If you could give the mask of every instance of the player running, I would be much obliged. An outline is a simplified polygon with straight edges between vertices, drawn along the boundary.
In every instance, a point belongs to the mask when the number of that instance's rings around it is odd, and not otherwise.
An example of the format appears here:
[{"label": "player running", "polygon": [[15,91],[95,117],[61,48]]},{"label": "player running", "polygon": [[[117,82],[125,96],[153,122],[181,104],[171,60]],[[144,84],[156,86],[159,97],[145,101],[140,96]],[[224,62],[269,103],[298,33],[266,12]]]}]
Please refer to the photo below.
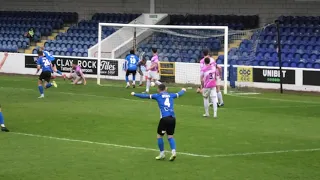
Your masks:
[{"label": "player running", "polygon": [[146,90],[146,93],[149,93],[150,85],[151,85],[151,81],[152,79],[155,83],[155,84],[159,85],[162,83],[158,80],[159,78],[159,71],[158,73],[159,59],[157,54],[157,50],[156,48],[152,48],[153,56],[151,60],[151,65],[148,69],[147,67],[148,75]]},{"label": "player running", "polygon": [[80,85],[81,84],[86,85],[86,80],[83,73],[81,68],[77,63],[73,63],[72,66],[71,72],[68,78],[68,79],[72,79],[72,84],[76,85]]},{"label": "player running", "polygon": [[46,52],[42,46],[41,51],[43,51],[44,55],[47,59],[51,61],[52,65],[52,71],[53,69],[52,73],[54,73],[54,72],[62,76],[63,76],[63,77],[65,81],[66,75],[62,73],[62,72],[57,69],[56,60],[54,56],[52,55],[47,51]]},{"label": "player running", "polygon": [[38,51],[37,69],[37,71],[36,73],[37,75],[41,68],[42,71],[39,77],[38,84],[38,88],[40,93],[40,97],[38,98],[44,98],[44,86],[46,90],[52,86],[57,87],[57,85],[55,81],[54,80],[51,84],[50,82],[51,78],[52,66],[51,61],[44,57],[44,53],[42,51]]},{"label": "player running", "polygon": [[202,88],[203,86],[202,92],[204,103],[205,114],[202,116],[207,117],[209,117],[209,99],[211,99],[213,103],[214,118],[218,117],[217,116],[217,101],[216,96],[217,98],[216,83],[216,67],[211,65],[210,62],[210,58],[205,58],[204,63],[205,61],[205,63],[204,67],[202,67],[200,76],[201,82]]},{"label": "player running", "polygon": [[126,70],[126,77],[125,77],[127,85],[126,84],[126,88],[130,88],[129,75],[132,74],[132,85],[134,89],[135,87],[135,81],[137,69],[138,68],[139,58],[136,54],[135,56],[135,52],[134,50],[130,50],[130,54],[127,55],[125,59],[126,61],[125,60],[126,66],[125,64]]},{"label": "player running", "polygon": [[[1,104],[0,106],[0,121],[1,131],[5,132],[9,132],[9,129],[7,129],[4,123],[4,118],[3,114],[1,110]],[[0,71],[2,67],[6,61],[8,57],[8,53],[4,53],[4,57],[3,58],[0,62]]]},{"label": "player running", "polygon": [[157,131],[157,136],[158,146],[160,151],[160,155],[156,157],[156,160],[161,160],[165,158],[164,147],[163,137],[166,133],[168,138],[168,139],[172,153],[171,158],[170,156],[170,161],[174,161],[176,157],[176,146],[175,141],[173,136],[174,134],[175,129],[176,121],[174,110],[174,99],[177,98],[185,93],[186,89],[183,88],[180,92],[176,93],[168,93],[166,87],[163,83],[158,86],[158,94],[137,94],[133,92],[132,91],[131,95],[141,98],[148,99],[153,99],[157,101],[160,111],[161,115]]}]

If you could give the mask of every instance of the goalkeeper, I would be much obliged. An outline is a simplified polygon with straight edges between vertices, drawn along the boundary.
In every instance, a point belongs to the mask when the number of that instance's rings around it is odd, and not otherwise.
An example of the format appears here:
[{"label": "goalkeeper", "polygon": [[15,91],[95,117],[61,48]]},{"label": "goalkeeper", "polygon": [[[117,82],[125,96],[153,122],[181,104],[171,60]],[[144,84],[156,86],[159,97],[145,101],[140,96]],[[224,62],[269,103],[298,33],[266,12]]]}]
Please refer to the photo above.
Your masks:
[{"label": "goalkeeper", "polygon": [[82,71],[81,67],[75,63],[73,63],[72,66],[71,73],[68,78],[71,79],[72,79],[72,84],[76,85],[80,85],[81,84],[86,85],[86,80]]}]

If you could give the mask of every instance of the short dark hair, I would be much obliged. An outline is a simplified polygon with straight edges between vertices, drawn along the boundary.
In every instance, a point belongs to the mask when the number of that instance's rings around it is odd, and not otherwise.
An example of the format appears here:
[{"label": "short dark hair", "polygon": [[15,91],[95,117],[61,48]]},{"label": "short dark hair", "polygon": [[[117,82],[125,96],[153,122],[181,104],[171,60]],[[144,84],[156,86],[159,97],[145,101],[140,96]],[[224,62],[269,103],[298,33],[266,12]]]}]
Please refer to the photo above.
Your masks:
[{"label": "short dark hair", "polygon": [[203,55],[206,56],[208,56],[209,52],[209,50],[208,49],[204,49],[203,51]]},{"label": "short dark hair", "polygon": [[204,59],[206,65],[210,64],[210,57],[209,59],[208,57]]},{"label": "short dark hair", "polygon": [[42,50],[38,50],[38,56],[43,56],[43,51]]},{"label": "short dark hair", "polygon": [[135,50],[133,48],[131,51],[130,49],[130,54],[135,54]]},{"label": "short dark hair", "polygon": [[160,84],[158,87],[159,90],[161,91],[165,91],[166,90],[166,86],[164,84]]},{"label": "short dark hair", "polygon": [[155,53],[157,53],[157,48],[152,48],[152,52]]}]

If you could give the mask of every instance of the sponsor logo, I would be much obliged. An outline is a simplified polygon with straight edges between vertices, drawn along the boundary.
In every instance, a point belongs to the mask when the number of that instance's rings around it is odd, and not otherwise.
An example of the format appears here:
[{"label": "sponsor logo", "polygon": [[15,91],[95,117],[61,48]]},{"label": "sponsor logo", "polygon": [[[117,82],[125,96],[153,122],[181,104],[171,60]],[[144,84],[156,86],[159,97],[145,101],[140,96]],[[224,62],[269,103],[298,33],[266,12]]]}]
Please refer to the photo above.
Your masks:
[{"label": "sponsor logo", "polygon": [[[72,64],[75,63],[79,65],[84,73],[87,74],[97,74],[97,60],[92,59],[88,59],[68,58],[56,57],[55,61],[58,69],[63,72],[70,72]],[[101,75],[118,76],[118,61],[112,60],[102,60],[101,63],[100,69]],[[27,56],[26,54],[25,59],[25,67],[28,68],[36,68],[36,63],[37,57],[35,56]]]},{"label": "sponsor logo", "polygon": [[256,68],[254,68],[253,71],[253,81],[256,82],[276,83],[280,83],[280,78],[282,73],[282,82],[285,84],[295,84],[295,70],[287,70],[285,69],[280,72],[280,70],[274,69]]},{"label": "sponsor logo", "polygon": [[252,68],[250,67],[238,67],[237,70],[237,81],[240,82],[251,82],[253,81]]}]

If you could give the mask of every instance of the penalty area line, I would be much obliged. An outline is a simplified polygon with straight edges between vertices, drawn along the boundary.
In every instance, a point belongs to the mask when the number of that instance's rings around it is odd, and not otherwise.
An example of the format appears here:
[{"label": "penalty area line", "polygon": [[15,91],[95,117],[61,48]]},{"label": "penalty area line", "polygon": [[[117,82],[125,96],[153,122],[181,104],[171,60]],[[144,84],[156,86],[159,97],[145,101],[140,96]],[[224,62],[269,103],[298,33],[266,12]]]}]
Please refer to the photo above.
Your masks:
[{"label": "penalty area line", "polygon": [[[134,149],[139,150],[150,151],[159,152],[159,150],[157,149],[148,148],[144,147],[132,146],[115,144],[98,142],[83,140],[72,139],[66,138],[62,138],[50,136],[45,136],[41,135],[24,133],[16,132],[10,132],[10,134],[13,134],[25,136],[42,138],[55,140],[71,142],[75,142],[89,144],[93,144],[105,146],[115,147],[119,148]],[[211,156],[206,155],[196,154],[184,152],[178,152],[178,154],[189,156],[198,157],[202,157],[207,158]],[[166,151],[166,153],[169,153],[171,151]]]}]

